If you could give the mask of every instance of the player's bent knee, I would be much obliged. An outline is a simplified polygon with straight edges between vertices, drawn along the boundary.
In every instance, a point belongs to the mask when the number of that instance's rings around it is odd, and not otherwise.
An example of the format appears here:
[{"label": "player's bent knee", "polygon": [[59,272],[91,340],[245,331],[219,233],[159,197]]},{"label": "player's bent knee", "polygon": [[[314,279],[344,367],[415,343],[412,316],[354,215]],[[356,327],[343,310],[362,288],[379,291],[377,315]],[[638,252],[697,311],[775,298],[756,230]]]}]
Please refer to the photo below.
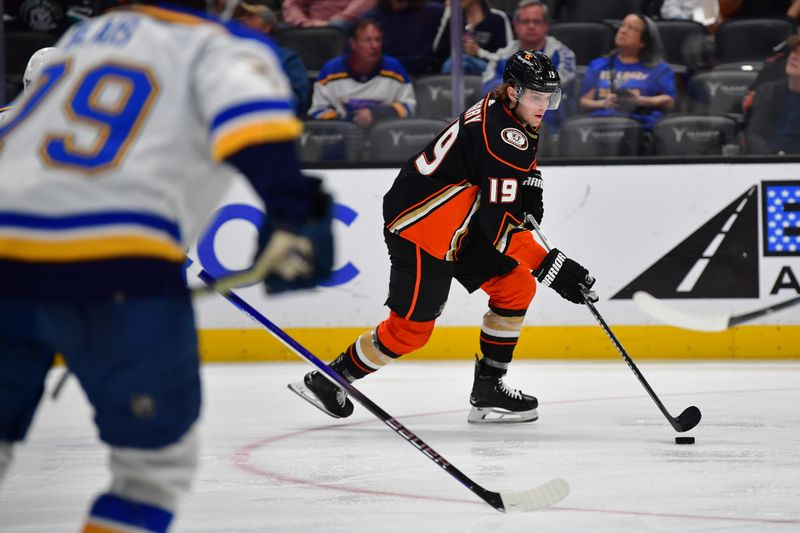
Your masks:
[{"label": "player's bent knee", "polygon": [[[163,382],[144,384],[131,383],[124,380],[114,380],[106,386],[106,402],[92,402],[96,406],[96,422],[100,432],[101,440],[112,446],[127,448],[158,449],[174,444],[189,430],[199,417],[201,404],[201,389],[198,374],[185,376],[181,379],[169,384]],[[153,376],[151,381],[157,381],[159,377]]]},{"label": "player's bent knee", "polygon": [[416,350],[424,346],[428,341],[433,331],[435,324],[434,320],[422,322],[413,321],[403,318],[392,310],[389,317],[378,326],[377,331],[377,337],[382,346],[396,355],[402,355]]},{"label": "player's bent knee", "polygon": [[526,310],[535,296],[537,286],[533,275],[524,266],[517,266],[514,270],[502,276],[496,277],[484,283],[481,287],[490,297],[489,305],[494,308],[513,310]]}]

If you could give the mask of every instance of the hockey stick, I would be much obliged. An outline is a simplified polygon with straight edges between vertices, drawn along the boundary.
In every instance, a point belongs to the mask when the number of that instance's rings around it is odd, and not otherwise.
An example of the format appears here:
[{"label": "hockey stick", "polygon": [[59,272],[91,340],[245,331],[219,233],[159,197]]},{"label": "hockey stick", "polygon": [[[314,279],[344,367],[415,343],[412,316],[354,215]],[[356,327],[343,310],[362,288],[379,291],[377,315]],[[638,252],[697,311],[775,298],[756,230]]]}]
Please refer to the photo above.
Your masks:
[{"label": "hockey stick", "polygon": [[644,291],[637,291],[633,296],[633,300],[650,316],[668,325],[685,329],[707,332],[720,332],[743,323],[751,321],[764,316],[800,303],[800,295],[785,301],[739,315],[721,314],[704,315],[684,312],[671,307]]},{"label": "hockey stick", "polygon": [[[313,365],[329,380],[345,390],[353,398],[400,436],[467,488],[498,511],[505,512],[526,512],[549,506],[565,498],[569,492],[569,486],[565,480],[557,478],[549,481],[537,487],[517,492],[493,492],[479,485],[459,470],[407,428],[371,400],[267,318],[233,292],[220,293],[231,303],[265,328],[278,340],[301,358]],[[205,271],[200,270],[197,277],[210,286],[214,285],[217,281]]]},{"label": "hockey stick", "polygon": [[[678,417],[672,417],[658,397],[601,315],[590,298],[588,289],[581,287],[584,302],[609,339],[643,386],[662,413],[677,432],[685,432],[695,427],[700,421],[702,416],[700,410],[694,406],[687,407]],[[548,251],[552,250],[552,247],[536,221],[529,216],[528,221]]]},{"label": "hockey stick", "polygon": [[[242,271],[234,273],[230,275],[215,279],[213,284],[209,284],[205,286],[196,288],[191,291],[193,297],[216,293],[225,294],[234,288],[252,284],[263,279],[268,271],[275,265],[277,258],[272,254],[261,254],[250,267]],[[282,234],[277,234],[274,238],[281,238]]]}]

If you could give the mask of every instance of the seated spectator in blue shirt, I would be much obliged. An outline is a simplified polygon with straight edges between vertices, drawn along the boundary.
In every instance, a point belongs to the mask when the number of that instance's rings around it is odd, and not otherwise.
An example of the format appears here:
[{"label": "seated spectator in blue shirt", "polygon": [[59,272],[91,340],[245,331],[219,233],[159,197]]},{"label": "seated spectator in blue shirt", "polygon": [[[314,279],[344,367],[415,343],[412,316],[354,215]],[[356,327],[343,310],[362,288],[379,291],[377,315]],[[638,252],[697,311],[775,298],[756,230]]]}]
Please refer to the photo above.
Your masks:
[{"label": "seated spectator in blue shirt", "polygon": [[787,45],[791,51],[787,58],[785,70],[786,75],[783,79],[765,83],[756,89],[750,110],[746,131],[747,152],[755,154],[800,154],[800,36],[796,34],[787,39]]},{"label": "seated spectator in blue shirt", "polygon": [[592,115],[603,116],[625,116],[638,120],[649,131],[663,115],[663,111],[674,107],[676,94],[674,70],[662,59],[662,47],[655,24],[648,17],[637,14],[629,14],[624,19],[615,36],[615,48],[609,55],[596,59],[589,64],[581,88],[580,107]]},{"label": "seated spectator in blue shirt", "polygon": [[[277,54],[290,81],[294,98],[295,111],[298,116],[302,115],[308,106],[309,88],[309,80],[308,73],[298,53],[291,49],[275,45]],[[266,4],[265,0],[245,0],[238,5],[235,14],[236,20],[241,24],[261,34],[270,36],[277,23],[277,18],[275,14]]]},{"label": "seated spectator in blue shirt", "polygon": [[364,13],[364,17],[376,21],[383,33],[383,49],[385,53],[398,59],[411,75],[433,72],[434,67],[433,48],[433,40],[437,33],[444,10],[442,3],[420,0],[377,0],[377,7]]},{"label": "seated spectator in blue shirt", "polygon": [[[496,52],[507,45],[514,37],[506,14],[500,10],[490,8],[486,0],[461,0],[465,28],[463,38],[463,62],[465,74],[475,74],[479,75],[483,73],[490,59],[496,59]],[[445,13],[441,20],[439,31],[434,40],[434,51],[437,63],[443,63],[441,70],[444,73],[450,73],[452,69],[450,34],[450,1],[446,0]]]},{"label": "seated spectator in blue shirt", "polygon": [[544,119],[549,134],[554,134],[568,113],[574,111],[574,83],[576,75],[575,54],[571,49],[554,37],[548,35],[550,18],[547,5],[538,0],[522,0],[516,7],[512,23],[517,39],[510,41],[508,45],[498,51],[495,58],[490,59],[483,74],[483,87],[485,93],[503,84],[503,74],[508,59],[520,50],[532,50],[542,52],[548,56],[559,73],[562,92],[562,102],[558,109],[546,113]]},{"label": "seated spectator in blue shirt", "polygon": [[351,52],[328,61],[323,67],[314,85],[312,103],[308,115],[316,119],[337,119],[350,120],[367,129],[376,121],[388,118],[405,118],[413,115],[416,107],[415,95],[408,75],[400,62],[395,58],[382,54],[382,31],[373,20],[362,19],[356,23],[349,43]]}]

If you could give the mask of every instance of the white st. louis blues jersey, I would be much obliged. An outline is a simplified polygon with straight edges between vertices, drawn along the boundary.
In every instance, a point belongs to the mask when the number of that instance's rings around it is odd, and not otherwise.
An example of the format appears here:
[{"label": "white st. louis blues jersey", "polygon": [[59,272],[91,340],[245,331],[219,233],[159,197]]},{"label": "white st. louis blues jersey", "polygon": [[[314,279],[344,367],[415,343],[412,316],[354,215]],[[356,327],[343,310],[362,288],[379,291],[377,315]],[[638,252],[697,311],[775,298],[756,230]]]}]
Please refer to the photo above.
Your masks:
[{"label": "white st. louis blues jersey", "polygon": [[275,53],[266,43],[233,35],[224,25],[195,14],[152,6],[131,6],[89,20],[71,28],[56,45],[66,53],[66,60],[49,65],[26,95],[17,99],[0,127],[0,263],[40,266],[110,260],[147,259],[181,265],[187,245],[193,241],[234,175],[234,169],[221,161],[251,144],[292,141],[303,128],[291,110],[291,90]]}]

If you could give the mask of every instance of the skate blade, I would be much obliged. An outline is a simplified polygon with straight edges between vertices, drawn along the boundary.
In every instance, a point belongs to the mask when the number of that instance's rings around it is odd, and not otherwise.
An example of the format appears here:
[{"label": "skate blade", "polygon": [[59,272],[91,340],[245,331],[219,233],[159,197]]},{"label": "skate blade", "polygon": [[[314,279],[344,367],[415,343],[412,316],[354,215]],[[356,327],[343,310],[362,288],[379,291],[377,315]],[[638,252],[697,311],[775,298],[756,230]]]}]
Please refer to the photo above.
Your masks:
[{"label": "skate blade", "polygon": [[325,408],[325,407],[313,392],[305,386],[304,382],[299,382],[291,383],[287,385],[289,389],[308,402],[313,405],[326,414],[337,419],[342,418]]},{"label": "skate blade", "polygon": [[468,422],[474,424],[497,424],[522,423],[536,421],[539,417],[536,409],[515,412],[499,408],[487,407],[472,407],[468,417]]}]

